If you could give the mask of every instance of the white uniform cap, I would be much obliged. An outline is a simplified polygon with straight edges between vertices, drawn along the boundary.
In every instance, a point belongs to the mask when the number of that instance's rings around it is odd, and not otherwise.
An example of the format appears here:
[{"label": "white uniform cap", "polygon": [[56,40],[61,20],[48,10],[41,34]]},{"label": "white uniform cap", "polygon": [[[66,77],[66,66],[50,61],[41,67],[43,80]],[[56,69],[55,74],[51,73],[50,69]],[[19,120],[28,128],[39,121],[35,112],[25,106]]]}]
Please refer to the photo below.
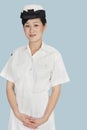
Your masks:
[{"label": "white uniform cap", "polygon": [[26,11],[33,9],[34,9],[34,11],[40,10],[44,10],[42,6],[41,5],[31,4],[32,5],[28,5],[24,6],[23,10]]}]

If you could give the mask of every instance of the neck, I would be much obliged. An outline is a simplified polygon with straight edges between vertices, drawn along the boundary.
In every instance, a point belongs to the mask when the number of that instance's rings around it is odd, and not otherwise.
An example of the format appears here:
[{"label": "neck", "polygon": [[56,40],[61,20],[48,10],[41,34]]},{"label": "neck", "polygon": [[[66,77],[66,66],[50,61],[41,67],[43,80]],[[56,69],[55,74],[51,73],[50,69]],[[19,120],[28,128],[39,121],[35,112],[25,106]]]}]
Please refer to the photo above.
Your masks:
[{"label": "neck", "polygon": [[42,44],[42,40],[34,42],[29,42],[29,46],[31,50],[38,50],[41,46]]},{"label": "neck", "polygon": [[41,48],[42,44],[42,40],[40,40],[36,42],[29,42],[29,47],[31,51],[31,53],[33,56],[36,52],[37,51]]}]

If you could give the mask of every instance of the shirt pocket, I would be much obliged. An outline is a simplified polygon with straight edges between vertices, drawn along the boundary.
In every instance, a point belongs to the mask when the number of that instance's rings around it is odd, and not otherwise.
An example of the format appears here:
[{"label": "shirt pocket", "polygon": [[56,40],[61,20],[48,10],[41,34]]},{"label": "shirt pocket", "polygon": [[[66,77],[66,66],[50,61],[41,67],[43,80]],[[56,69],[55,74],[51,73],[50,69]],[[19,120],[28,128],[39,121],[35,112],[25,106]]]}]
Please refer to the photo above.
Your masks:
[{"label": "shirt pocket", "polygon": [[38,62],[36,66],[37,78],[43,79],[50,78],[50,73],[51,71],[49,63],[45,61],[42,60]]},{"label": "shirt pocket", "polygon": [[16,71],[16,76],[17,80],[21,80],[24,79],[25,76],[27,71],[29,70],[27,69],[31,67],[25,63],[16,63],[15,67]]}]

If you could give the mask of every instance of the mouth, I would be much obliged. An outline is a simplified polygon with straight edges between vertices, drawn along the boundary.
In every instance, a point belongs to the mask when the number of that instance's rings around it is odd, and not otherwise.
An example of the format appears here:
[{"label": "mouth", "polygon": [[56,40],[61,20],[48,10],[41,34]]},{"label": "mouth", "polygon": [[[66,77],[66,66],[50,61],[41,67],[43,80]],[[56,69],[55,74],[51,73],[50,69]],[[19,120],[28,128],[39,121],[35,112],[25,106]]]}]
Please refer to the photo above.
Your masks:
[{"label": "mouth", "polygon": [[29,35],[31,38],[36,36],[36,34],[31,34]]}]

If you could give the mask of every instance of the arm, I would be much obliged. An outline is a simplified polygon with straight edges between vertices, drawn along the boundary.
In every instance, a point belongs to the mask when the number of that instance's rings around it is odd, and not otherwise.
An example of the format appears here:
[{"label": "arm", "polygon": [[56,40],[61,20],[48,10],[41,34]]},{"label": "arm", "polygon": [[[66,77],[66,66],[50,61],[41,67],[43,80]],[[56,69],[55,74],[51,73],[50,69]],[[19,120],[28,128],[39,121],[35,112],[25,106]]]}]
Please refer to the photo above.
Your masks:
[{"label": "arm", "polygon": [[[56,85],[58,86],[54,86],[52,89],[52,92],[50,97],[49,98],[49,99],[45,112],[43,117],[41,118],[34,118],[32,117],[31,121],[34,122],[35,126],[37,127],[46,122],[49,118],[56,105],[60,95],[61,86],[60,85]],[[29,126],[25,123],[24,124],[25,126]]]},{"label": "arm", "polygon": [[59,85],[56,86],[52,88],[52,93],[49,99],[49,100],[46,110],[44,114],[44,117],[47,121],[50,116],[56,105],[60,95],[61,86]]},{"label": "arm", "polygon": [[9,81],[7,81],[6,88],[6,90],[8,101],[13,111],[15,116],[23,123],[27,123],[28,125],[28,127],[33,128],[37,128],[33,125],[35,124],[33,124],[28,120],[32,119],[27,115],[19,112],[17,103],[16,99],[16,95],[14,90],[15,86],[14,83],[13,83]]},{"label": "arm", "polygon": [[9,103],[15,115],[19,112],[18,107],[16,100],[16,95],[14,90],[15,86],[14,83],[13,83],[9,81],[7,81],[6,88],[6,92]]}]

